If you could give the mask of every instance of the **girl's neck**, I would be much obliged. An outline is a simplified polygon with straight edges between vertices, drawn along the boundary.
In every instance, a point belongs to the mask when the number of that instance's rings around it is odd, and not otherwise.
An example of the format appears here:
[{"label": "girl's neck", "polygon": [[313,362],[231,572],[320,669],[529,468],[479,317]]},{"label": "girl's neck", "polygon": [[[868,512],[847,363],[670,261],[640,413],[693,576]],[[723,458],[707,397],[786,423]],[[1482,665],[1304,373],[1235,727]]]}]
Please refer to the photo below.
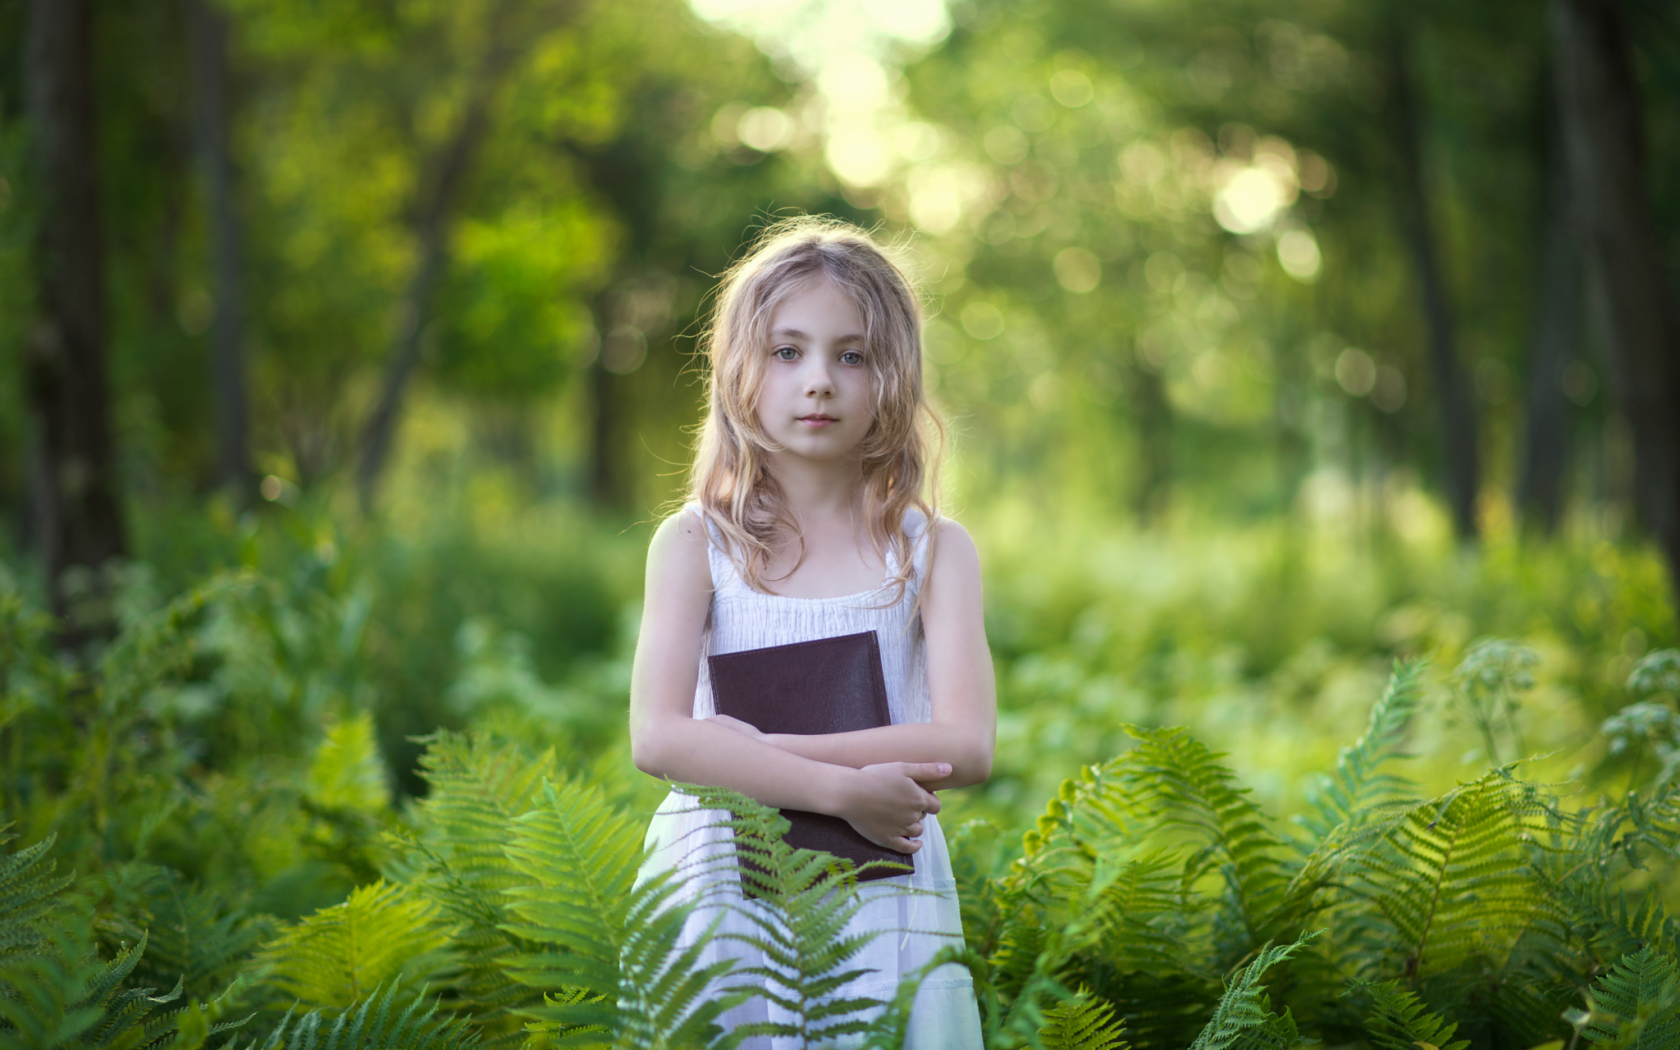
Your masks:
[{"label": "girl's neck", "polygon": [[815,461],[783,453],[769,453],[768,460],[769,472],[779,486],[788,509],[801,521],[850,515],[857,507],[863,481],[861,463],[855,460]]}]

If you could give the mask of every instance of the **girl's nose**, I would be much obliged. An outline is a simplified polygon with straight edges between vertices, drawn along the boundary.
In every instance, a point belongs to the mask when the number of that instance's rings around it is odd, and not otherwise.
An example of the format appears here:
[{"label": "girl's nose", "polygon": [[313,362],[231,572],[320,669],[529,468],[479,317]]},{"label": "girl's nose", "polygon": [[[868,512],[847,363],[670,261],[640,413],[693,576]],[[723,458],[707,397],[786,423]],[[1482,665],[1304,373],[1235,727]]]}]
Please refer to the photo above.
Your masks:
[{"label": "girl's nose", "polygon": [[812,354],[806,359],[809,363],[806,371],[804,387],[806,396],[818,397],[825,396],[832,396],[834,389],[832,375],[827,362],[821,359],[820,355]]}]

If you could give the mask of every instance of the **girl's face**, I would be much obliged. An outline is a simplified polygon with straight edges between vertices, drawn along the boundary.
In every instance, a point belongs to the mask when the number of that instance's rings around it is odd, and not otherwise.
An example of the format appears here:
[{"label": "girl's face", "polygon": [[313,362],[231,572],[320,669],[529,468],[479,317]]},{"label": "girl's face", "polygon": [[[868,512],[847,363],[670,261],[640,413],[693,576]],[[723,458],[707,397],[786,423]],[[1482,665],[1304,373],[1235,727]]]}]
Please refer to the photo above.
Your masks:
[{"label": "girl's face", "polygon": [[862,319],[854,302],[827,278],[818,275],[779,304],[770,320],[769,357],[757,398],[757,418],[765,433],[788,453],[813,460],[846,459],[868,433],[874,421],[870,369]]}]

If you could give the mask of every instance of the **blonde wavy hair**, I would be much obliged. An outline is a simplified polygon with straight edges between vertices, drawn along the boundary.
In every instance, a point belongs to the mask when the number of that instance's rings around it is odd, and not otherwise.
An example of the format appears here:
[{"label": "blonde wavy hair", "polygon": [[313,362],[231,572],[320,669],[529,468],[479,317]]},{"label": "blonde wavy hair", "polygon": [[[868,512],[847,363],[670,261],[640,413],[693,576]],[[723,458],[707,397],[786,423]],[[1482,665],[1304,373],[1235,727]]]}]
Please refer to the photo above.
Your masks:
[{"label": "blonde wavy hair", "polygon": [[777,222],[762,231],[750,250],[724,274],[703,339],[707,361],[708,412],[699,429],[688,497],[720,531],[726,551],[750,586],[763,593],[769,560],[791,538],[800,544],[799,566],[805,555],[803,534],[768,466],[767,453],[781,449],[760,427],[756,406],[771,347],[770,321],[778,306],[813,280],[825,278],[852,299],[862,317],[875,421],[855,451],[861,460],[863,509],[878,555],[893,551],[899,571],[882,585],[897,587],[891,605],[901,600],[914,571],[911,541],[904,528],[906,512],[913,507],[924,513],[930,540],[937,511],[937,464],[944,445],[944,426],[925,396],[921,352],[922,313],[913,282],[895,256],[860,229],[835,219],[800,217]]}]

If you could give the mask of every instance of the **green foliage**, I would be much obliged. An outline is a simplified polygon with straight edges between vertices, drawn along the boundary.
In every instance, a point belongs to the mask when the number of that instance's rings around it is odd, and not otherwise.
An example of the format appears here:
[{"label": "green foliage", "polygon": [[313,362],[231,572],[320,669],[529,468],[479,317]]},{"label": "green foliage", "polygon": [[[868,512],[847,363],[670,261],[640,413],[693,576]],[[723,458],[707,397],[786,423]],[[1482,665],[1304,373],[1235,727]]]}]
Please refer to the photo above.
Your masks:
[{"label": "green foliage", "polygon": [[1191,1050],[1226,1050],[1237,1047],[1270,1048],[1285,1050],[1304,1044],[1287,1009],[1281,1017],[1271,1010],[1260,978],[1272,967],[1284,961],[1310,941],[1317,934],[1310,934],[1289,945],[1276,946],[1268,944],[1262,948],[1254,961],[1241,969],[1227,986],[1210,1020],[1191,1045]]},{"label": "green foliage", "polygon": [[1398,981],[1386,981],[1381,983],[1355,982],[1354,989],[1369,994],[1372,1003],[1368,1022],[1373,1043],[1381,1050],[1413,1050],[1425,1044],[1441,1050],[1465,1050],[1470,1044],[1468,1040],[1450,1041],[1458,1027],[1429,1010],[1415,994],[1404,989]]},{"label": "green foliage", "polygon": [[1088,995],[1079,995],[1056,1004],[1045,1012],[1046,1023],[1039,1033],[1044,1050],[1127,1050],[1128,1045],[1123,1038],[1123,1029],[1115,1019],[1112,1005]]},{"label": "green foliage", "polygon": [[348,1007],[386,985],[388,995],[429,975],[440,964],[436,956],[449,943],[451,930],[439,921],[437,906],[402,886],[378,882],[356,889],[345,902],[319,911],[281,930],[257,958],[273,988],[309,1007]]},{"label": "green foliage", "polygon": [[[776,997],[811,1041],[848,1032],[873,1048],[899,1044],[920,973],[879,1004],[850,992],[860,939],[840,937],[854,906],[854,875],[828,857],[787,850],[773,812],[729,793],[696,789],[752,863],[732,875],[754,886],[752,945],[765,965],[715,964],[695,909],[724,902],[666,874],[640,873],[646,796],[634,790],[621,735],[622,660],[596,660],[554,677],[491,625],[452,652],[460,673],[435,679],[473,727],[393,744],[379,699],[386,679],[368,658],[384,609],[348,541],[332,562],[311,555],[287,582],[240,573],[168,602],[138,569],[119,592],[125,625],[97,663],[78,669],[52,660],[44,622],[20,597],[0,609],[8,721],[0,747],[24,746],[6,790],[26,831],[60,826],[59,851],[93,874],[69,900],[38,842],[0,865],[0,964],[40,1009],[5,1003],[44,1042],[64,1014],[63,1041],[198,1041],[241,1009],[255,1009],[277,1046],[340,1040],[407,1016],[404,1040],[514,1045],[727,1046],[721,1011],[754,995]],[[1240,700],[1260,712],[1236,729],[1190,678],[1164,680],[1210,712],[1195,731],[1124,722],[1125,692],[1098,690],[1110,643],[1129,661],[1137,652],[1091,614],[1078,629],[1085,664],[1043,654],[1001,661],[1008,703],[1054,685],[1036,718],[1109,727],[1099,741],[1031,736],[1036,763],[1065,771],[1088,745],[1106,750],[1053,791],[1031,828],[979,791],[946,800],[966,938],[936,961],[973,974],[989,1048],[1286,1046],[1310,1036],[1337,1045],[1459,1042],[1526,1047],[1565,1035],[1564,1010],[1594,1039],[1633,1041],[1665,1020],[1664,970],[1680,956],[1669,891],[1680,868],[1680,790],[1661,782],[1587,803],[1575,786],[1545,784],[1530,763],[1451,781],[1467,740],[1427,715],[1434,681],[1421,661],[1402,660],[1339,752],[1311,713],[1380,692],[1371,660],[1335,679],[1307,652]],[[1483,658],[1476,688],[1516,695],[1526,673],[1539,681],[1515,716],[1533,720],[1566,687],[1543,666]],[[1612,658],[1639,703],[1668,704],[1658,657],[1638,666],[1619,650]],[[404,799],[400,747],[418,747],[423,795]],[[1300,750],[1279,754],[1264,722],[1298,722]],[[77,719],[111,726],[77,736]],[[1171,657],[1187,668],[1197,641]]]},{"label": "green foliage", "polygon": [[1476,643],[1464,657],[1453,676],[1460,716],[1480,734],[1489,762],[1497,766],[1502,760],[1497,738],[1502,732],[1512,740],[1515,749],[1511,759],[1525,758],[1518,717],[1522,694],[1533,689],[1535,682],[1531,670],[1539,661],[1538,655],[1530,649],[1503,638]]},{"label": "green foliage", "polygon": [[330,1019],[318,1008],[295,1018],[289,1015],[260,1044],[253,1040],[245,1050],[379,1050],[390,1047],[402,1047],[408,1050],[468,1050],[478,1044],[463,1019],[439,1015],[437,1004],[426,1005],[423,997],[400,996],[395,986],[376,990]]},{"label": "green foliage", "polygon": [[1372,931],[1390,960],[1384,970],[1402,972],[1410,982],[1461,969],[1474,959],[1503,960],[1523,930],[1551,916],[1549,907],[1523,864],[1528,844],[1546,833],[1546,804],[1535,789],[1496,770],[1433,801],[1417,804],[1387,821],[1371,848],[1361,850],[1349,871],[1360,892],[1365,893],[1382,919],[1372,916]]},{"label": "green foliage", "polygon": [[1321,843],[1336,829],[1351,830],[1389,806],[1413,794],[1412,783],[1384,769],[1386,763],[1405,756],[1398,750],[1422,700],[1422,674],[1427,664],[1416,659],[1399,663],[1373,709],[1365,732],[1350,746],[1338,753],[1335,773],[1328,777],[1314,801],[1317,814],[1303,822]]},{"label": "green foliage", "polygon": [[53,842],[49,839],[0,858],[0,1047],[133,1050],[194,1050],[210,1037],[239,1027],[244,1021],[221,1021],[222,1003],[182,1002],[183,979],[178,978],[171,990],[157,995],[156,988],[135,985],[130,981],[146,949],[148,939],[143,932],[134,944],[122,946],[109,961],[100,959],[92,935],[92,917],[86,904],[67,893],[72,880],[52,877],[53,863],[44,859]]},{"label": "green foliage", "polygon": [[1623,1050],[1652,1050],[1673,1045],[1680,1036],[1680,969],[1673,958],[1659,954],[1648,946],[1622,958],[1593,984],[1591,1018],[1585,1030],[1588,1040]]},{"label": "green foliage", "polygon": [[507,856],[528,884],[509,890],[510,932],[542,950],[508,960],[513,978],[547,993],[544,1006],[526,1012],[552,1025],[562,1044],[607,1042],[620,1047],[718,1046],[717,1016],[740,999],[736,996],[704,997],[711,983],[729,970],[731,963],[699,964],[705,939],[679,951],[678,942],[692,906],[680,899],[681,884],[668,873],[638,881],[638,864],[642,857],[640,828],[608,805],[597,790],[580,784],[544,782],[537,806],[517,820]]}]

